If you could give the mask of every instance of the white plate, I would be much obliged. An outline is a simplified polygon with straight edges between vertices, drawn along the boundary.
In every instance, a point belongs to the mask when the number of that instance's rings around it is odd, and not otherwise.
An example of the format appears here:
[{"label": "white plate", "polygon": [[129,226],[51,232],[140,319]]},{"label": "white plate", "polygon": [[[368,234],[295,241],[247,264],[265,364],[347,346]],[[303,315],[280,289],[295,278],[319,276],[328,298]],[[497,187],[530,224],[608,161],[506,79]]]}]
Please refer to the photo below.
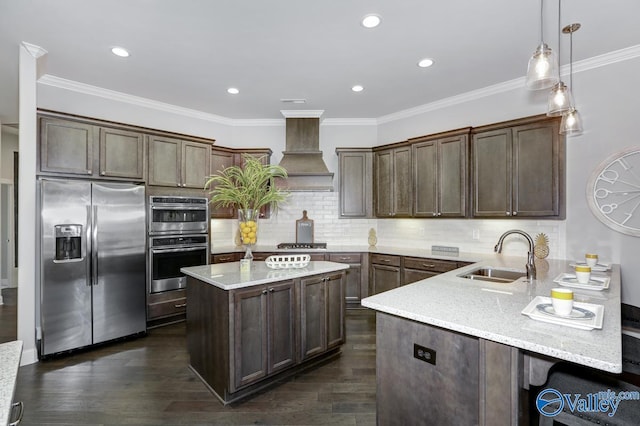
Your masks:
[{"label": "white plate", "polygon": [[574,306],[572,310],[569,315],[564,315],[556,313],[552,303],[545,303],[543,304],[539,304],[535,307],[539,312],[544,314],[549,315],[556,317],[560,317],[575,320],[587,320],[592,318],[596,315],[592,311]]},{"label": "white plate", "polygon": [[[597,272],[603,272],[610,271],[611,269],[611,263],[597,263],[595,266],[591,267],[591,270]],[[583,261],[576,261],[569,264],[573,267],[580,266],[589,266]]]},{"label": "white plate", "polygon": [[551,323],[584,330],[601,329],[603,324],[604,314],[604,306],[600,305],[580,302],[574,302],[574,309],[579,312],[578,309],[592,312],[593,316],[586,314],[585,317],[579,314],[579,318],[571,316],[560,316],[553,313],[545,312],[544,306],[541,310],[537,305],[548,305],[552,303],[550,297],[537,296],[520,312],[524,315],[528,316],[532,319],[543,322]]},{"label": "white plate", "polygon": [[601,291],[609,288],[610,281],[610,277],[606,276],[591,276],[589,282],[584,284],[578,282],[575,274],[569,273],[562,273],[552,280],[562,286],[590,290]]}]

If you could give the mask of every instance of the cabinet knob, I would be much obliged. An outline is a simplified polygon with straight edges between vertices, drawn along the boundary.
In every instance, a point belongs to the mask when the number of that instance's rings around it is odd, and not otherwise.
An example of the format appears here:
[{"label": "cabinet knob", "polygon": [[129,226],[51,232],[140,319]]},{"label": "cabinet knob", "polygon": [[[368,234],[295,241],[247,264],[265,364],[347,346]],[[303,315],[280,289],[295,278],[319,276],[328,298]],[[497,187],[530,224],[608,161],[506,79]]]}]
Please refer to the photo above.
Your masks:
[{"label": "cabinet knob", "polygon": [[89,175],[93,174],[92,170],[87,170],[87,174]]},{"label": "cabinet knob", "polygon": [[506,214],[506,216],[511,216],[511,212],[507,211]]},{"label": "cabinet knob", "polygon": [[517,214],[517,213],[515,210],[513,213],[513,216],[516,216]]},{"label": "cabinet knob", "polygon": [[443,213],[439,212],[438,211],[437,216],[441,216],[441,214]]},{"label": "cabinet knob", "polygon": [[270,292],[274,292],[274,288],[270,288],[269,291]]},{"label": "cabinet knob", "polygon": [[435,213],[432,213],[432,216],[435,216],[433,217],[437,216],[437,213],[433,212]]},{"label": "cabinet knob", "polygon": [[262,294],[267,294],[267,290],[265,288],[262,292]]}]

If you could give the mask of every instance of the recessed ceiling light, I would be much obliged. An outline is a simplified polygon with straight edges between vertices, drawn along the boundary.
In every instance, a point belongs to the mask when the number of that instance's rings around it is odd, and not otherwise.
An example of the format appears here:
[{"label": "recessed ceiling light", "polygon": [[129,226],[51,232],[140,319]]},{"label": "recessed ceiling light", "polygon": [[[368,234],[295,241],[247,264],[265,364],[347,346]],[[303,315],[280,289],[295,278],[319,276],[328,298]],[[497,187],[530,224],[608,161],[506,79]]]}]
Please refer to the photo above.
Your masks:
[{"label": "recessed ceiling light", "polygon": [[361,21],[361,24],[366,28],[373,28],[377,27],[380,23],[382,18],[378,15],[374,14],[371,14],[364,16]]},{"label": "recessed ceiling light", "polygon": [[364,90],[364,87],[360,85],[354,85],[351,90],[354,92],[360,92]]},{"label": "recessed ceiling light", "polygon": [[130,53],[125,48],[119,47],[113,47],[111,50],[114,55],[121,57],[129,57],[130,55]]},{"label": "recessed ceiling light", "polygon": [[239,89],[235,88],[236,87],[231,87],[227,89],[227,92],[230,94],[237,94],[239,93]]},{"label": "recessed ceiling light", "polygon": [[434,64],[434,60],[430,58],[424,58],[418,62],[418,66],[422,68],[426,68],[431,66]]}]

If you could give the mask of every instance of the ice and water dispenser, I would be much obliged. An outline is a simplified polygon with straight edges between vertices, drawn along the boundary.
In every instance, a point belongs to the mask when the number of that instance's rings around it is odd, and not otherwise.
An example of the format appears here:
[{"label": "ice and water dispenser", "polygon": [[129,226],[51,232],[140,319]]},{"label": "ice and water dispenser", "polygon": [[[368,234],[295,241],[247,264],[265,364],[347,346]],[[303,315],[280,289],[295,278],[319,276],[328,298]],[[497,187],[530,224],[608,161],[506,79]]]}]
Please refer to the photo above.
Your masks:
[{"label": "ice and water dispenser", "polygon": [[75,259],[81,259],[82,255],[81,251],[82,225],[76,224],[66,224],[62,225],[55,225],[55,238],[56,244],[55,261],[67,261]]}]

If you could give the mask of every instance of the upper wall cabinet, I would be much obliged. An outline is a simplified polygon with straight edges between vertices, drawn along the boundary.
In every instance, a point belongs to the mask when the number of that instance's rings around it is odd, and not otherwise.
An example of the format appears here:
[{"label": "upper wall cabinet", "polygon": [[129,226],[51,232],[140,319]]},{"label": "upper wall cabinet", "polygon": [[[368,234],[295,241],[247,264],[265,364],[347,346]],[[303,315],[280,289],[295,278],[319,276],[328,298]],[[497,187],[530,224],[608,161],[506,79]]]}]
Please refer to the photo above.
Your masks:
[{"label": "upper wall cabinet", "polygon": [[367,218],[372,217],[372,204],[373,188],[372,180],[373,154],[371,148],[337,148],[336,152],[339,158],[339,210],[340,218]]},{"label": "upper wall cabinet", "polygon": [[564,162],[564,138],[559,133],[559,119],[540,116],[474,129],[471,144],[473,176],[473,217],[537,217],[564,218]]},{"label": "upper wall cabinet", "polygon": [[144,181],[145,174],[144,139],[142,134],[134,131],[99,126],[86,122],[82,122],[51,117],[40,117],[39,164],[39,174],[55,174],[79,176],[94,178],[122,179]]},{"label": "upper wall cabinet", "polygon": [[[210,169],[210,175],[216,174],[226,168],[234,165],[234,151],[219,148],[214,146],[211,150]],[[217,207],[210,203],[210,213],[212,218],[236,218],[234,207]],[[211,187],[206,190],[211,191],[215,187]]]},{"label": "upper wall cabinet", "polygon": [[375,216],[383,218],[410,217],[412,213],[411,148],[408,144],[396,147],[380,150],[374,152],[374,196]]},{"label": "upper wall cabinet", "polygon": [[210,144],[177,139],[163,136],[148,135],[149,167],[148,185],[202,189],[210,173]]},{"label": "upper wall cabinet", "polygon": [[467,157],[469,128],[459,131],[419,138],[410,139],[412,149],[413,171],[413,217],[464,217],[466,213],[467,185]]}]

